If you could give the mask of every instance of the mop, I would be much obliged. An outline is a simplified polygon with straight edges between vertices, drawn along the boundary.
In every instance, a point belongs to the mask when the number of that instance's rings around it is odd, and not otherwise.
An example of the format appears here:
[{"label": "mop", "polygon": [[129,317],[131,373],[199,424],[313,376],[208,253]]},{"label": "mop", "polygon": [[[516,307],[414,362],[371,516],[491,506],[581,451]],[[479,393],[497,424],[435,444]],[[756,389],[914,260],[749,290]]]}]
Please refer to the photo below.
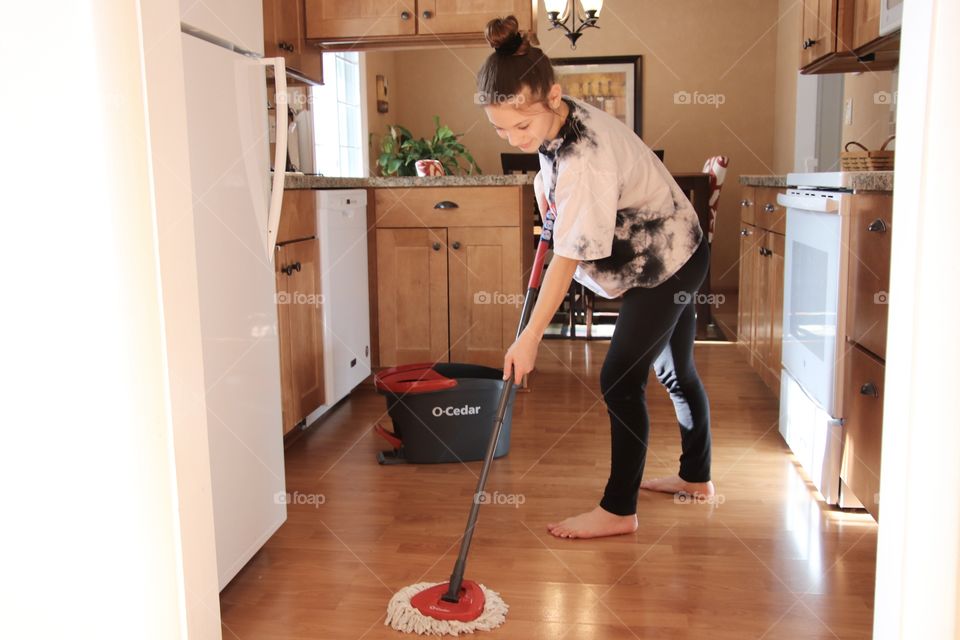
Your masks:
[{"label": "mop", "polygon": [[[511,378],[503,382],[494,423],[456,563],[448,583],[422,582],[405,587],[395,594],[388,604],[385,624],[399,631],[424,635],[458,635],[479,630],[492,630],[504,623],[508,607],[498,593],[481,584],[463,578],[466,561],[488,475],[506,412],[513,379],[511,371]],[[546,215],[523,305],[517,333],[518,338],[529,320],[539,287],[554,216],[552,207]]]}]

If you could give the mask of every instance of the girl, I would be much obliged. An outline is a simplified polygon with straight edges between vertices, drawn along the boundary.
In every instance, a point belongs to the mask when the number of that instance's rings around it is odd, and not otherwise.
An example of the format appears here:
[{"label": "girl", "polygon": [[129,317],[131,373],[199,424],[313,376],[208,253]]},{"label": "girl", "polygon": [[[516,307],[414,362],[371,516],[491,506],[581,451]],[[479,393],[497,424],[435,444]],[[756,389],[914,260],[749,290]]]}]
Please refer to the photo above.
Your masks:
[{"label": "girl", "polygon": [[[639,489],[708,496],[715,492],[710,477],[711,448],[708,400],[692,360],[695,331],[694,295],[706,276],[710,254],[695,211],[664,166],[637,135],[612,115],[561,94],[548,57],[519,33],[517,20],[513,16],[488,22],[485,35],[494,50],[478,73],[478,99],[499,136],[524,152],[538,151],[541,169],[534,184],[547,233],[552,230],[552,258],[527,327],[504,355],[504,380],[512,374],[517,382],[534,367],[540,339],[574,278],[600,296],[622,299],[620,312],[600,376],[600,385],[611,423],[611,472],[599,505],[591,511],[547,525],[549,533],[560,538],[585,538],[630,533],[637,529],[636,503]],[[641,483],[649,431],[644,391],[651,365],[671,396],[680,425],[682,444],[679,475]]]}]

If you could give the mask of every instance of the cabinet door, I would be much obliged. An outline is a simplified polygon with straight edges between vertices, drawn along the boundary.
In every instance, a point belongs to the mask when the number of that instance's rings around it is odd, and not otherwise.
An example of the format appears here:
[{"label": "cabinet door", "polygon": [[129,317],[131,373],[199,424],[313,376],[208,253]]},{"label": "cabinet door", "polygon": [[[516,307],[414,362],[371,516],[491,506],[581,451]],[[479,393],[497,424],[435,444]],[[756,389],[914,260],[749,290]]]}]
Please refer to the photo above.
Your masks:
[{"label": "cabinet door", "polygon": [[884,360],[887,337],[888,294],[891,251],[892,217],[892,196],[888,194],[878,194],[864,193],[852,197],[850,223],[850,256],[848,272],[846,334],[850,340],[856,342]]},{"label": "cabinet door", "polygon": [[264,31],[264,50],[267,57],[284,57],[287,66],[297,70],[318,82],[322,82],[322,54],[318,49],[308,46],[305,40],[305,28],[304,5],[300,0],[264,0],[263,5]]},{"label": "cabinet door", "polygon": [[524,32],[531,30],[532,14],[530,0],[485,0],[481,3],[474,0],[417,0],[418,24],[419,35],[441,34],[482,33],[488,21],[494,17],[512,15],[517,17],[520,30]]},{"label": "cabinet door", "polygon": [[879,37],[879,27],[881,7],[881,0],[857,0],[854,4],[854,31],[853,42],[854,48],[858,48],[866,44]]},{"label": "cabinet door", "polygon": [[284,434],[323,403],[324,397],[321,297],[319,273],[319,257],[318,240],[312,239],[279,246],[276,260],[278,291],[277,296],[280,338]]},{"label": "cabinet door", "polygon": [[290,189],[284,191],[283,196],[281,217],[277,237],[277,243],[283,243],[316,237],[316,192],[308,189]]},{"label": "cabinet door", "polygon": [[448,361],[448,355],[447,230],[442,228],[398,229],[382,228],[376,231],[379,341],[381,366],[390,366],[420,362]]},{"label": "cabinet door", "polygon": [[771,263],[768,254],[769,249],[768,245],[770,232],[758,229],[757,230],[761,237],[755,252],[757,263],[756,270],[757,276],[755,294],[754,319],[754,336],[752,352],[754,369],[766,383],[770,380],[767,369],[768,363],[768,354],[771,348],[772,308],[769,297],[770,293]]},{"label": "cabinet door", "polygon": [[801,62],[804,66],[837,51],[838,0],[804,0],[802,28],[803,36]]},{"label": "cabinet door", "polygon": [[516,228],[478,227],[448,228],[449,245],[450,339],[451,360],[502,368],[504,353],[514,340],[523,300],[520,238]]},{"label": "cabinet door", "polygon": [[305,36],[310,39],[329,38],[351,38],[383,36],[414,35],[416,30],[415,0],[305,0]]},{"label": "cabinet door", "polygon": [[766,238],[768,252],[765,259],[768,263],[767,296],[769,303],[770,335],[766,359],[767,383],[774,392],[775,396],[779,397],[782,347],[783,319],[784,277],[785,253],[785,236],[775,233],[767,233]]},{"label": "cabinet door", "polygon": [[804,67],[815,60],[815,49],[817,41],[820,36],[819,17],[820,0],[803,0],[803,7],[801,43],[802,48],[801,59],[801,67]]},{"label": "cabinet door", "polygon": [[740,264],[738,306],[738,344],[746,350],[748,362],[752,362],[752,346],[754,341],[755,323],[756,283],[758,276],[758,242],[762,239],[758,234],[755,226],[748,224],[742,224],[740,234]]},{"label": "cabinet door", "polygon": [[875,518],[879,519],[879,498],[885,366],[855,344],[849,349],[847,357],[847,380],[844,403],[846,414],[841,477],[865,507]]}]

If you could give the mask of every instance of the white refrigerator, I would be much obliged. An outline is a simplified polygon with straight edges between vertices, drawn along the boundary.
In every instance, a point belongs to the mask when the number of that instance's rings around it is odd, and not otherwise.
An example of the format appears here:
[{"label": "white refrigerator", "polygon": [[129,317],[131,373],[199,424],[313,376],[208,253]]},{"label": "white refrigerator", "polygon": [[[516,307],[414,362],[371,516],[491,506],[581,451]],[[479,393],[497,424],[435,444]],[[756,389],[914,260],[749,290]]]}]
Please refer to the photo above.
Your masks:
[{"label": "white refrigerator", "polygon": [[[273,247],[279,216],[283,174],[271,176],[269,155],[266,68],[275,63],[278,86],[285,84],[282,63],[259,57],[263,41],[262,8],[259,2],[212,0],[182,11],[182,40],[194,215],[206,407],[219,586],[223,588],[286,520],[278,331],[273,260]],[[285,149],[284,129],[278,132],[277,149]]]}]

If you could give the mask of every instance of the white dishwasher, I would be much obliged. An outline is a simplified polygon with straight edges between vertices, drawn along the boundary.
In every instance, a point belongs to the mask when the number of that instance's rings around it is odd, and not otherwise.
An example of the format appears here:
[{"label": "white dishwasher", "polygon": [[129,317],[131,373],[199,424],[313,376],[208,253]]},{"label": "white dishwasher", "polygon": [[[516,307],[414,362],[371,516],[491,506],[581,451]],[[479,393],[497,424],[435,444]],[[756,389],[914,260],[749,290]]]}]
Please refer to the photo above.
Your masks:
[{"label": "white dishwasher", "polygon": [[329,190],[316,192],[317,229],[320,245],[320,274],[322,301],[325,395],[323,404],[316,414],[321,414],[346,396],[371,373],[370,352],[369,297],[366,207],[367,197],[365,190]]}]

